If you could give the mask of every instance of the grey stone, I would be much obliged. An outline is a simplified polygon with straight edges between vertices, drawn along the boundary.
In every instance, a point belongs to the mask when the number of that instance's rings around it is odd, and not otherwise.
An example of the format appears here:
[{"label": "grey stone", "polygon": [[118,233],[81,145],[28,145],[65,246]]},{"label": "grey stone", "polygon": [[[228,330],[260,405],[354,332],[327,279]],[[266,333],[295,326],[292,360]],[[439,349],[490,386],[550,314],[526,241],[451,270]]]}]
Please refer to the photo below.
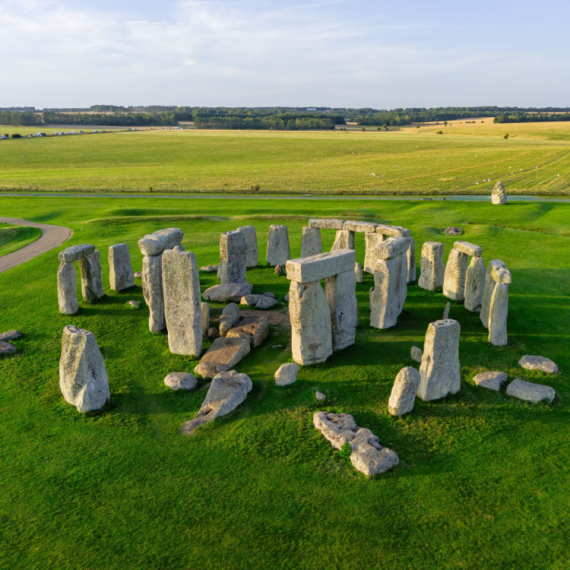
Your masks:
[{"label": "grey stone", "polygon": [[498,205],[502,205],[507,203],[507,197],[506,192],[503,184],[501,181],[497,181],[492,191],[491,200],[493,204]]},{"label": "grey stone", "polygon": [[286,265],[280,264],[276,266],[275,267],[275,272],[274,270],[275,275],[280,275],[278,276],[284,275],[286,271],[285,266]]},{"label": "grey stone", "polygon": [[316,391],[315,396],[315,398],[319,401],[324,401],[327,399],[326,395],[319,391]]},{"label": "grey stone", "polygon": [[376,232],[381,234],[385,236],[398,237],[407,237],[411,234],[408,229],[400,226],[394,226],[382,224],[378,224],[376,228]]},{"label": "grey stone", "polygon": [[364,271],[368,273],[374,273],[377,262],[379,258],[377,253],[377,249],[380,243],[384,242],[384,235],[370,232],[365,234],[365,252]]},{"label": "grey stone", "polygon": [[355,278],[357,283],[362,283],[363,281],[363,272],[362,267],[360,263],[356,262],[354,272],[355,270]]},{"label": "grey stone", "polygon": [[255,307],[259,301],[260,301],[263,296],[264,295],[256,294],[251,294],[243,297],[241,299],[239,304],[248,306],[252,306]]},{"label": "grey stone", "polygon": [[290,252],[288,231],[286,225],[270,225],[266,258],[267,263],[272,266],[285,265],[290,258]]},{"label": "grey stone", "polygon": [[470,256],[481,257],[482,255],[482,249],[480,246],[473,244],[469,242],[461,241],[455,241],[453,247],[459,251],[466,254]]},{"label": "grey stone", "polygon": [[107,374],[102,356],[94,336],[91,332],[70,325],[63,328],[61,359],[59,367],[61,392],[68,403],[75,406],[79,412],[86,412],[101,409],[110,398]]},{"label": "grey stone", "polygon": [[496,283],[509,284],[512,282],[512,277],[510,272],[504,265],[502,266],[494,263],[491,267],[491,277]]},{"label": "grey stone", "polygon": [[506,393],[511,396],[528,402],[537,403],[546,400],[550,403],[555,399],[556,395],[555,390],[548,386],[533,383],[521,380],[522,379],[515,379],[507,386]]},{"label": "grey stone", "polygon": [[251,348],[257,347],[267,338],[269,330],[267,317],[260,315],[262,316],[247,317],[241,320],[238,325],[229,330],[226,336],[228,338],[243,338],[249,341]]},{"label": "grey stone", "polygon": [[207,265],[209,266],[204,266],[200,267],[200,271],[206,273],[217,273],[219,269],[219,265]]},{"label": "grey stone", "polygon": [[464,292],[465,300],[464,305],[466,309],[472,312],[479,312],[481,308],[483,294],[485,283],[486,272],[483,258],[479,257],[472,257],[466,273],[465,294]]},{"label": "grey stone", "polygon": [[110,286],[111,290],[116,291],[120,291],[134,286],[134,276],[130,256],[129,248],[127,244],[124,243],[110,246],[108,254]]},{"label": "grey stone", "polygon": [[322,247],[321,232],[319,228],[303,227],[302,232],[301,258],[309,257],[323,253],[322,252]]},{"label": "grey stone", "polygon": [[16,352],[17,348],[9,342],[5,341],[0,341],[0,355],[12,354]]},{"label": "grey stone", "polygon": [[258,245],[256,231],[254,226],[251,225],[247,226],[238,227],[237,231],[241,232],[244,236],[246,245],[246,266],[250,268],[258,266]]},{"label": "grey stone", "polygon": [[202,329],[203,336],[206,336],[209,328],[210,320],[210,308],[209,303],[205,302],[201,302]]},{"label": "grey stone", "polygon": [[162,274],[162,254],[155,256],[145,256],[143,259],[143,272],[142,283],[144,299],[149,309],[149,330],[153,333],[160,333],[166,326],[164,307],[163,285]]},{"label": "grey stone", "polygon": [[469,255],[454,248],[450,253],[445,272],[443,288],[443,293],[445,297],[457,301],[464,301],[466,273],[469,260]]},{"label": "grey stone", "polygon": [[508,285],[503,283],[496,283],[494,289],[491,301],[488,325],[489,332],[488,339],[491,344],[495,346],[504,346],[508,344],[507,326],[508,312]]},{"label": "grey stone", "polygon": [[407,282],[410,283],[414,283],[417,279],[417,274],[415,254],[415,241],[412,237],[408,237],[409,245],[407,252],[407,265],[408,269]]},{"label": "grey stone", "polygon": [[344,222],[343,220],[335,219],[311,219],[309,222],[309,227],[313,228],[342,230]]},{"label": "grey stone", "polygon": [[458,236],[462,234],[462,229],[458,227],[449,227],[444,231],[445,235],[454,236]]},{"label": "grey stone", "polygon": [[356,252],[349,249],[347,250],[337,250],[306,258],[302,258],[288,261],[286,265],[288,279],[300,283],[311,283],[322,280],[347,271],[354,271],[354,266],[356,262]]},{"label": "grey stone", "polygon": [[459,348],[460,326],[458,322],[451,319],[432,322],[428,327],[420,369],[421,381],[417,394],[424,402],[445,397],[448,393],[455,394],[460,390],[460,375]]},{"label": "grey stone", "polygon": [[395,237],[391,237],[378,244],[376,251],[377,260],[381,259],[386,260],[395,258],[403,254],[407,256],[407,252],[410,247],[410,238],[404,237],[399,238]]},{"label": "grey stone", "polygon": [[351,221],[345,221],[342,228],[344,230],[348,230],[353,232],[364,233],[368,233],[375,232],[378,225],[379,224],[371,222]]},{"label": "grey stone", "polygon": [[355,249],[355,235],[353,231],[346,230],[337,230],[335,238],[331,251],[351,249]]},{"label": "grey stone", "polygon": [[138,309],[140,304],[139,301],[133,300],[129,300],[127,303],[127,305],[134,309]]},{"label": "grey stone", "polygon": [[354,437],[358,428],[353,416],[345,413],[336,414],[328,412],[320,411],[313,414],[313,422],[315,427],[331,444],[334,449],[341,450],[343,446],[351,441]]},{"label": "grey stone", "polygon": [[218,417],[226,415],[235,409],[246,399],[247,395],[252,389],[252,383],[250,378],[245,374],[232,370],[219,373],[214,377],[212,381],[205,399],[195,419],[185,423],[183,427],[183,433],[190,434],[198,427],[213,420]]},{"label": "grey stone", "polygon": [[421,363],[423,351],[418,347],[414,346],[411,349],[411,358],[416,362]]},{"label": "grey stone", "polygon": [[23,336],[21,331],[17,330],[14,330],[3,333],[0,334],[0,341],[4,341],[6,342],[20,339]]},{"label": "grey stone", "polygon": [[60,262],[72,263],[73,262],[78,261],[92,254],[95,250],[95,246],[88,244],[81,244],[79,245],[71,246],[59,253],[58,258]]},{"label": "grey stone", "polygon": [[202,357],[199,364],[195,367],[194,372],[203,378],[212,378],[221,372],[229,371],[245,357],[250,351],[250,343],[247,339],[241,338],[234,338],[220,337],[215,339],[210,348]]},{"label": "grey stone", "polygon": [[559,371],[559,369],[555,362],[545,357],[532,355],[524,355],[518,362],[520,366],[528,370],[544,372],[550,374],[557,374]]},{"label": "grey stone", "polygon": [[388,403],[388,410],[391,415],[398,416],[411,412],[413,410],[416,394],[420,385],[421,377],[419,373],[415,368],[409,367],[404,367],[398,374],[395,380]]},{"label": "grey stone", "polygon": [[145,256],[157,256],[167,249],[171,249],[181,244],[184,235],[181,229],[175,228],[169,228],[167,229],[159,230],[140,239],[138,243],[140,251]]},{"label": "grey stone", "polygon": [[278,369],[275,374],[275,384],[278,386],[286,386],[294,383],[297,379],[299,369],[299,365],[295,363],[286,363],[281,365]]},{"label": "grey stone", "polygon": [[77,279],[74,265],[70,262],[62,262],[59,267],[57,272],[58,302],[60,313],[70,315],[74,314],[79,310],[79,306],[77,298]]},{"label": "grey stone", "polygon": [[451,306],[450,302],[447,302],[444,309],[442,320],[445,320],[449,319],[450,312]]},{"label": "grey stone", "polygon": [[261,299],[257,302],[256,307],[258,309],[270,309],[278,305],[280,303],[276,299],[262,295],[261,294]]},{"label": "grey stone", "polygon": [[480,314],[480,319],[485,328],[488,328],[489,324],[489,318],[491,301],[496,283],[492,277],[493,271],[498,271],[506,268],[505,264],[499,260],[493,260],[488,263],[485,278]]},{"label": "grey stone", "polygon": [[102,270],[99,250],[95,250],[92,254],[78,261],[81,274],[81,286],[83,299],[89,302],[93,302],[101,299],[104,295],[104,290],[102,280]]},{"label": "grey stone", "polygon": [[246,243],[244,233],[237,231],[231,231],[220,234],[220,263],[218,275],[222,284],[237,283],[246,283]]},{"label": "grey stone", "polygon": [[355,343],[358,309],[356,295],[356,279],[354,271],[347,271],[325,279],[325,294],[330,308],[333,350],[341,350]]},{"label": "grey stone", "polygon": [[219,326],[220,336],[225,337],[230,329],[232,329],[238,322],[240,317],[239,308],[237,304],[231,303],[226,306],[223,310],[219,320]]},{"label": "grey stone", "polygon": [[374,274],[374,287],[370,291],[370,325],[372,328],[385,329],[395,326],[400,312],[401,263],[399,259],[378,260]]},{"label": "grey stone", "polygon": [[489,371],[480,373],[473,377],[473,381],[477,386],[484,387],[495,391],[499,391],[502,385],[507,382],[507,376],[505,373],[498,371]]},{"label": "grey stone", "polygon": [[287,293],[284,297],[284,302],[287,302],[288,304],[289,300],[289,293]]},{"label": "grey stone", "polygon": [[196,388],[197,384],[197,380],[192,374],[184,372],[172,372],[167,375],[164,379],[164,384],[168,387],[173,390],[192,390]]},{"label": "grey stone", "polygon": [[214,302],[228,302],[239,303],[243,296],[250,295],[253,289],[253,284],[246,283],[238,284],[232,283],[234,284],[216,285],[205,290],[202,297],[206,300]]},{"label": "grey stone", "polygon": [[265,292],[261,295],[264,296],[269,297],[273,299],[276,299],[276,295],[274,293],[270,292]]},{"label": "grey stone", "polygon": [[444,251],[444,247],[443,243],[437,242],[425,242],[422,247],[420,267],[421,274],[418,282],[418,286],[426,290],[434,291],[438,288],[443,286],[445,271],[445,264],[443,260]]}]

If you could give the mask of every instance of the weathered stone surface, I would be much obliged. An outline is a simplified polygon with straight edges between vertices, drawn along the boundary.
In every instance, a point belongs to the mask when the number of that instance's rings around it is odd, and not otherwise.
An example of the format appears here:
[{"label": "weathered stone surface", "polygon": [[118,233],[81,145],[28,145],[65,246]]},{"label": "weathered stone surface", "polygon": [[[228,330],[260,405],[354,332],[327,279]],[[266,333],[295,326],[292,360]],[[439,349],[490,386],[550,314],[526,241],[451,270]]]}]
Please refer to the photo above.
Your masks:
[{"label": "weathered stone surface", "polygon": [[355,278],[357,283],[362,283],[363,281],[363,274],[362,267],[360,263],[356,262],[355,265],[354,272],[355,270]]},{"label": "weathered stone surface", "polygon": [[139,301],[133,300],[131,300],[127,302],[127,305],[133,309],[138,309],[140,304]]},{"label": "weathered stone surface", "polygon": [[482,257],[482,249],[480,246],[473,244],[469,242],[461,241],[455,241],[453,247],[459,251],[470,256]]},{"label": "weathered stone surface", "polygon": [[220,262],[218,275],[222,284],[235,283],[246,283],[246,247],[245,234],[239,231],[231,231],[220,234]]},{"label": "weathered stone surface", "polygon": [[223,310],[219,320],[219,326],[220,336],[225,337],[229,331],[238,323],[240,316],[239,312],[239,308],[237,304],[231,303],[226,306]]},{"label": "weathered stone surface", "polygon": [[138,279],[142,279],[143,274],[142,271],[139,271],[134,273],[134,277]]},{"label": "weathered stone surface", "polygon": [[309,227],[313,228],[330,229],[334,229],[339,230],[343,229],[344,220],[335,219],[311,219],[309,222]]},{"label": "weathered stone surface", "polygon": [[508,312],[508,285],[496,282],[491,300],[488,325],[489,334],[488,339],[491,344],[495,346],[504,346],[508,344],[507,326]]},{"label": "weathered stone surface", "polygon": [[348,230],[353,232],[364,233],[368,233],[375,232],[378,225],[377,223],[356,221],[345,221],[342,228],[344,230]]},{"label": "weathered stone surface", "polygon": [[447,302],[445,306],[442,319],[445,320],[449,319],[450,312],[451,306],[450,302]]},{"label": "weathered stone surface", "polygon": [[408,237],[409,243],[407,253],[407,265],[408,269],[407,282],[410,283],[414,283],[417,279],[417,274],[415,252],[415,241],[412,237]]},{"label": "weathered stone surface", "polygon": [[157,256],[167,249],[171,249],[178,245],[181,245],[183,234],[182,230],[175,228],[169,228],[167,229],[159,230],[151,234],[145,235],[138,243],[140,250],[144,256]]},{"label": "weathered stone surface", "polygon": [[83,299],[89,302],[93,302],[101,299],[104,295],[104,290],[102,280],[102,270],[99,250],[95,250],[92,254],[78,261],[81,274],[81,286]]},{"label": "weathered stone surface", "polygon": [[462,231],[462,229],[458,227],[449,227],[444,231],[445,235],[453,236],[457,236],[461,235]]},{"label": "weathered stone surface", "polygon": [[320,411],[313,414],[313,422],[316,429],[320,431],[325,438],[329,441],[334,449],[341,450],[343,446],[351,441],[354,437],[358,428],[353,416],[345,413],[336,414],[328,412]]},{"label": "weathered stone surface", "polygon": [[309,257],[323,253],[322,252],[322,245],[321,232],[319,228],[307,227],[303,227],[302,232],[301,258]]},{"label": "weathered stone surface", "polygon": [[134,286],[134,276],[130,256],[129,248],[127,244],[124,243],[110,246],[108,254],[110,286],[111,290],[116,291],[120,291]]},{"label": "weathered stone surface", "polygon": [[59,367],[61,392],[68,403],[75,406],[79,412],[86,412],[101,409],[110,398],[107,374],[102,356],[94,336],[91,332],[70,325],[63,328],[61,359]]},{"label": "weathered stone surface", "polygon": [[511,396],[528,402],[537,403],[546,400],[550,403],[555,399],[556,394],[554,389],[548,386],[542,385],[521,380],[522,379],[515,379],[507,386],[506,393]]},{"label": "weathered stone surface", "polygon": [[172,372],[167,375],[164,379],[164,384],[168,387],[173,390],[192,390],[196,387],[197,383],[196,378],[192,374],[184,372]]},{"label": "weathered stone surface", "polygon": [[395,380],[388,403],[388,410],[391,415],[398,416],[411,412],[413,410],[416,394],[420,385],[421,377],[419,373],[415,368],[409,367],[404,367],[398,374]]},{"label": "weathered stone surface", "polygon": [[285,274],[285,265],[281,264],[275,266],[275,272],[274,270],[275,275],[280,275],[280,276]]},{"label": "weathered stone surface", "polygon": [[260,300],[264,296],[260,294],[251,294],[242,297],[239,304],[244,305],[251,306],[255,307]]},{"label": "weathered stone surface", "polygon": [[270,225],[266,258],[267,263],[272,266],[285,265],[290,258],[290,250],[287,226],[283,225]]},{"label": "weathered stone surface", "polygon": [[353,231],[346,230],[337,230],[335,238],[331,251],[340,250],[351,249],[355,249],[354,241],[355,239],[355,235]]},{"label": "weathered stone surface", "polygon": [[400,237],[407,237],[410,235],[410,231],[406,228],[399,226],[395,226],[380,224],[378,224],[376,228],[376,232],[381,234],[385,236]]},{"label": "weathered stone surface", "polygon": [[443,243],[437,242],[425,242],[422,247],[420,268],[421,274],[418,282],[418,286],[423,289],[433,291],[443,286],[445,271],[445,264],[443,260],[444,248]]},{"label": "weathered stone surface", "polygon": [[377,253],[377,249],[378,245],[384,241],[384,235],[370,232],[365,234],[365,252],[364,271],[368,273],[373,273],[377,262],[379,258]]},{"label": "weathered stone surface", "polygon": [[79,245],[71,246],[59,253],[58,258],[60,262],[72,263],[73,262],[78,261],[94,253],[95,249],[95,246],[88,244],[81,244]]},{"label": "weathered stone surface", "polygon": [[507,204],[507,197],[506,192],[503,184],[501,181],[497,181],[492,191],[491,198],[492,204],[499,205]]},{"label": "weathered stone surface", "polygon": [[[397,256],[399,276],[400,276],[398,287],[398,316],[402,312],[407,295],[408,276],[409,272],[407,253],[405,252]],[[401,238],[408,240],[408,244],[411,238]]]},{"label": "weathered stone surface", "polygon": [[400,268],[401,264],[399,259],[378,260],[374,274],[374,282],[375,286],[370,291],[370,324],[371,328],[385,329],[395,326],[397,322],[397,318],[400,313],[400,305],[399,305],[401,281]]},{"label": "weathered stone surface", "polygon": [[480,312],[480,319],[485,328],[488,328],[489,324],[489,316],[492,296],[494,291],[495,282],[492,276],[493,271],[499,271],[506,268],[505,264],[499,260],[493,260],[488,263],[485,277],[485,281]]},{"label": "weathered stone surface", "polygon": [[316,400],[321,401],[325,401],[327,398],[325,394],[319,391],[316,391],[315,396]]},{"label": "weathered stone surface", "polygon": [[480,373],[473,377],[473,381],[477,386],[484,387],[492,390],[499,391],[502,385],[507,382],[507,376],[505,373],[498,371],[489,371]]},{"label": "weathered stone surface", "polygon": [[144,299],[149,309],[149,328],[151,333],[158,333],[163,330],[166,326],[164,307],[163,285],[162,278],[162,254],[155,256],[145,256],[143,259],[142,283]]},{"label": "weathered stone surface", "polygon": [[302,284],[292,280],[290,287],[290,296],[289,309],[292,331],[291,339],[293,360],[297,363],[303,365],[312,364],[325,361],[332,353],[332,336],[330,310],[325,294],[319,282],[308,283]]},{"label": "weathered stone surface", "polygon": [[74,265],[70,262],[62,262],[58,269],[57,275],[58,297],[59,311],[63,314],[73,315],[79,310],[79,306],[77,298],[77,279]]},{"label": "weathered stone surface", "polygon": [[287,293],[284,297],[284,301],[288,303],[289,301],[289,293]]},{"label": "weathered stone surface", "polygon": [[253,284],[245,283],[240,284],[232,283],[233,284],[220,285],[216,285],[205,290],[203,294],[203,298],[209,301],[216,302],[228,302],[239,303],[243,296],[250,295],[253,289]]},{"label": "weathered stone surface", "polygon": [[203,336],[207,335],[207,332],[210,327],[209,325],[210,321],[210,308],[209,303],[205,302],[201,302],[202,329]]},{"label": "weathered stone surface", "polygon": [[286,363],[281,365],[278,369],[275,374],[275,384],[278,386],[286,386],[294,383],[297,379],[299,369],[299,365],[295,363]]},{"label": "weathered stone surface", "polygon": [[421,382],[417,393],[420,398],[425,401],[433,400],[445,397],[448,393],[455,394],[460,390],[460,375],[459,348],[460,326],[458,322],[450,319],[433,322],[429,324],[426,335],[422,360],[420,368]]},{"label": "weathered stone surface", "polygon": [[238,227],[239,232],[243,233],[245,239],[246,247],[246,267],[256,267],[258,264],[258,245],[256,231],[254,226],[246,226]]},{"label": "weathered stone surface", "polygon": [[276,299],[276,295],[274,293],[270,292],[264,292],[262,295],[262,296],[269,297],[273,299]]},{"label": "weathered stone surface", "polygon": [[464,297],[466,274],[469,261],[469,255],[454,248],[450,253],[445,272],[443,288],[443,292],[444,296],[450,299],[458,301],[463,301]]},{"label": "weathered stone surface", "polygon": [[306,258],[302,258],[288,261],[286,265],[288,279],[300,283],[311,283],[319,281],[347,271],[354,271],[354,265],[356,262],[356,254],[354,250],[337,250]]},{"label": "weathered stone surface", "polygon": [[238,325],[230,329],[227,333],[226,338],[243,338],[249,341],[251,348],[257,347],[267,338],[269,330],[267,317],[263,316],[256,316],[252,317],[247,317],[241,320]]},{"label": "weathered stone surface", "polygon": [[510,271],[506,267],[495,264],[491,266],[491,277],[496,283],[509,284],[512,282],[512,277]]},{"label": "weathered stone surface", "polygon": [[210,348],[202,357],[194,372],[203,378],[212,378],[221,372],[227,371],[231,369],[245,357],[250,351],[250,343],[247,339],[241,338],[234,338],[220,337],[215,339]]},{"label": "weathered stone surface", "polygon": [[392,259],[402,254],[407,255],[407,252],[410,246],[410,238],[399,238],[391,237],[378,244],[376,251],[377,259],[387,260]]},{"label": "weathered stone surface", "polygon": [[354,271],[347,271],[325,279],[325,293],[330,308],[333,350],[341,350],[355,343],[358,309],[356,295],[356,280]]},{"label": "weathered stone surface", "polygon": [[278,305],[280,303],[276,299],[262,295],[260,300],[257,302],[256,307],[258,309],[269,309],[274,307]]},{"label": "weathered stone surface", "polygon": [[199,356],[202,351],[202,321],[200,288],[198,268],[195,253],[182,251],[177,247],[165,250],[162,256],[162,267],[164,306],[166,325],[168,332],[168,342],[171,353],[189,356]]},{"label": "weathered stone surface", "polygon": [[411,358],[416,362],[421,363],[423,351],[418,347],[414,346],[411,349]]},{"label": "weathered stone surface", "polygon": [[472,312],[479,312],[481,308],[483,294],[485,283],[486,272],[484,262],[482,257],[472,257],[466,273],[465,294],[465,301],[464,305],[466,309]]},{"label": "weathered stone surface", "polygon": [[555,362],[545,357],[532,355],[524,355],[518,362],[520,366],[528,370],[544,372],[550,374],[557,374],[559,371],[559,369]]},{"label": "weathered stone surface", "polygon": [[14,330],[3,333],[0,334],[0,341],[4,341],[6,342],[20,339],[22,336],[22,332],[18,330]]},{"label": "weathered stone surface", "polygon": [[200,271],[206,273],[217,273],[219,269],[219,265],[207,265],[209,266],[204,266],[200,267]]},{"label": "weathered stone surface", "polygon": [[0,355],[12,354],[16,352],[17,352],[17,348],[9,342],[5,341],[0,341]]},{"label": "weathered stone surface", "polygon": [[226,415],[232,411],[246,399],[247,395],[252,389],[252,383],[250,378],[245,374],[232,370],[219,373],[214,377],[212,381],[206,397],[195,419],[185,423],[183,427],[183,433],[190,434],[199,426],[209,422],[218,417]]}]

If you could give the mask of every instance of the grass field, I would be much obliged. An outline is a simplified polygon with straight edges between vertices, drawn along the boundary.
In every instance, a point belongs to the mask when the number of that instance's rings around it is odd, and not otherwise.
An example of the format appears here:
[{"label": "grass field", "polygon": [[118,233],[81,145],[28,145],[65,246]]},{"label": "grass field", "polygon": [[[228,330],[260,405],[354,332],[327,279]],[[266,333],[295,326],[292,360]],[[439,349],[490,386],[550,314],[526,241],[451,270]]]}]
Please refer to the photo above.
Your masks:
[{"label": "grass field", "polygon": [[0,190],[62,190],[128,192],[213,192],[377,194],[489,194],[496,181],[502,180],[510,194],[570,195],[570,123],[544,123],[513,125],[494,125],[488,121],[471,124],[456,122],[452,126],[434,125],[407,127],[398,131],[324,132],[197,131],[193,130],[121,132],[87,137],[62,137],[0,141]]},{"label": "grass field", "polygon": [[12,226],[12,225],[0,223],[0,256],[1,256],[21,248],[38,239],[42,234],[41,230],[37,228]]},{"label": "grass field", "polygon": [[[544,203],[512,204],[500,208],[483,203],[439,202],[295,201],[121,199],[101,198],[0,198],[3,214],[72,227],[70,244],[95,243],[102,253],[106,298],[93,306],[82,302],[79,314],[70,317],[58,314],[56,289],[57,249],[0,275],[0,331],[18,328],[25,332],[16,355],[0,359],[0,481],[0,568],[179,569],[240,568],[564,569],[570,565],[570,377],[570,289],[570,206]],[[395,376],[402,366],[411,366],[410,347],[422,345],[428,323],[441,317],[446,298],[411,285],[403,314],[394,330],[380,331],[368,328],[370,275],[358,287],[360,319],[356,345],[332,356],[327,363],[303,368],[295,385],[277,389],[272,378],[277,367],[290,359],[287,329],[273,328],[269,338],[236,368],[252,377],[254,388],[241,408],[183,438],[179,427],[197,412],[206,392],[174,393],[162,384],[167,372],[193,369],[195,362],[169,353],[166,336],[148,333],[146,306],[134,312],[125,305],[129,299],[143,300],[140,285],[120,294],[108,291],[107,246],[121,242],[129,244],[135,272],[142,267],[136,240],[146,233],[171,225],[185,229],[184,247],[196,253],[199,265],[218,263],[218,233],[251,223],[257,228],[262,253],[270,223],[288,224],[293,256],[299,255],[302,225],[316,215],[384,221],[412,228],[418,257],[424,240],[443,241],[448,255],[454,239],[441,233],[451,224],[465,228],[463,239],[482,245],[485,261],[503,259],[512,272],[508,347],[491,347],[477,316],[454,303],[450,315],[462,324],[460,351],[462,388],[458,395],[430,403],[418,401],[412,414],[396,419],[387,415],[387,402]],[[61,331],[69,323],[94,332],[107,364],[112,401],[101,413],[82,415],[64,402],[57,384]],[[355,471],[312,426],[313,412],[322,409],[353,414],[358,424],[371,429],[400,456],[400,466],[370,481]],[[553,405],[532,405],[474,386],[472,377],[483,370],[504,370],[511,379],[517,377],[553,386],[558,394]],[[288,280],[264,266],[247,272],[256,292],[273,291],[280,300],[288,290]],[[553,376],[524,371],[516,364],[523,354],[539,354],[555,359],[563,373]],[[324,408],[313,399],[316,388],[329,396]],[[323,231],[324,248],[331,247],[335,232]],[[202,290],[216,282],[215,275],[203,275]],[[363,240],[358,235],[356,256],[363,261]],[[215,318],[222,306],[213,306]]]}]

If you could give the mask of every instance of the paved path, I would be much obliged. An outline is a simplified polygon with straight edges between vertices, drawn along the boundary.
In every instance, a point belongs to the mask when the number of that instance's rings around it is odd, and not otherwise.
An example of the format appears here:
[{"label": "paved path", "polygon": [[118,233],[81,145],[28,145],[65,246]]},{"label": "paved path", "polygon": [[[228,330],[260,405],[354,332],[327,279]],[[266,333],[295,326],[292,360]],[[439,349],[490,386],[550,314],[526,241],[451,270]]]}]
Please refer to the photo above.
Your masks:
[{"label": "paved path", "polygon": [[41,254],[59,246],[72,236],[72,230],[66,227],[37,223],[15,218],[0,217],[0,222],[18,226],[22,226],[35,227],[41,229],[42,233],[41,237],[32,243],[13,252],[0,257],[0,273],[8,270],[34,258]]}]

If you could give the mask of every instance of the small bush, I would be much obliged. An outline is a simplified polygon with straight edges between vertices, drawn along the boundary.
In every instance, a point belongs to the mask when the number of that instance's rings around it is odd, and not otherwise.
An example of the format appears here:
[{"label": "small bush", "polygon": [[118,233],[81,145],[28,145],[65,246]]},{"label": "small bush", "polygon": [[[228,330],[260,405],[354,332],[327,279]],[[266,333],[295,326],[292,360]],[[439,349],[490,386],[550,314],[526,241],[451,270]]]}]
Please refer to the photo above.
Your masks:
[{"label": "small bush", "polygon": [[509,137],[509,134],[507,134],[509,133],[505,134],[503,138],[506,139],[510,138]]},{"label": "small bush", "polygon": [[437,131],[436,134],[442,135],[443,133],[443,131],[439,130],[441,131]]},{"label": "small bush", "polygon": [[21,135],[17,133],[14,133],[10,135],[12,139],[17,139],[22,138],[22,135]]}]

